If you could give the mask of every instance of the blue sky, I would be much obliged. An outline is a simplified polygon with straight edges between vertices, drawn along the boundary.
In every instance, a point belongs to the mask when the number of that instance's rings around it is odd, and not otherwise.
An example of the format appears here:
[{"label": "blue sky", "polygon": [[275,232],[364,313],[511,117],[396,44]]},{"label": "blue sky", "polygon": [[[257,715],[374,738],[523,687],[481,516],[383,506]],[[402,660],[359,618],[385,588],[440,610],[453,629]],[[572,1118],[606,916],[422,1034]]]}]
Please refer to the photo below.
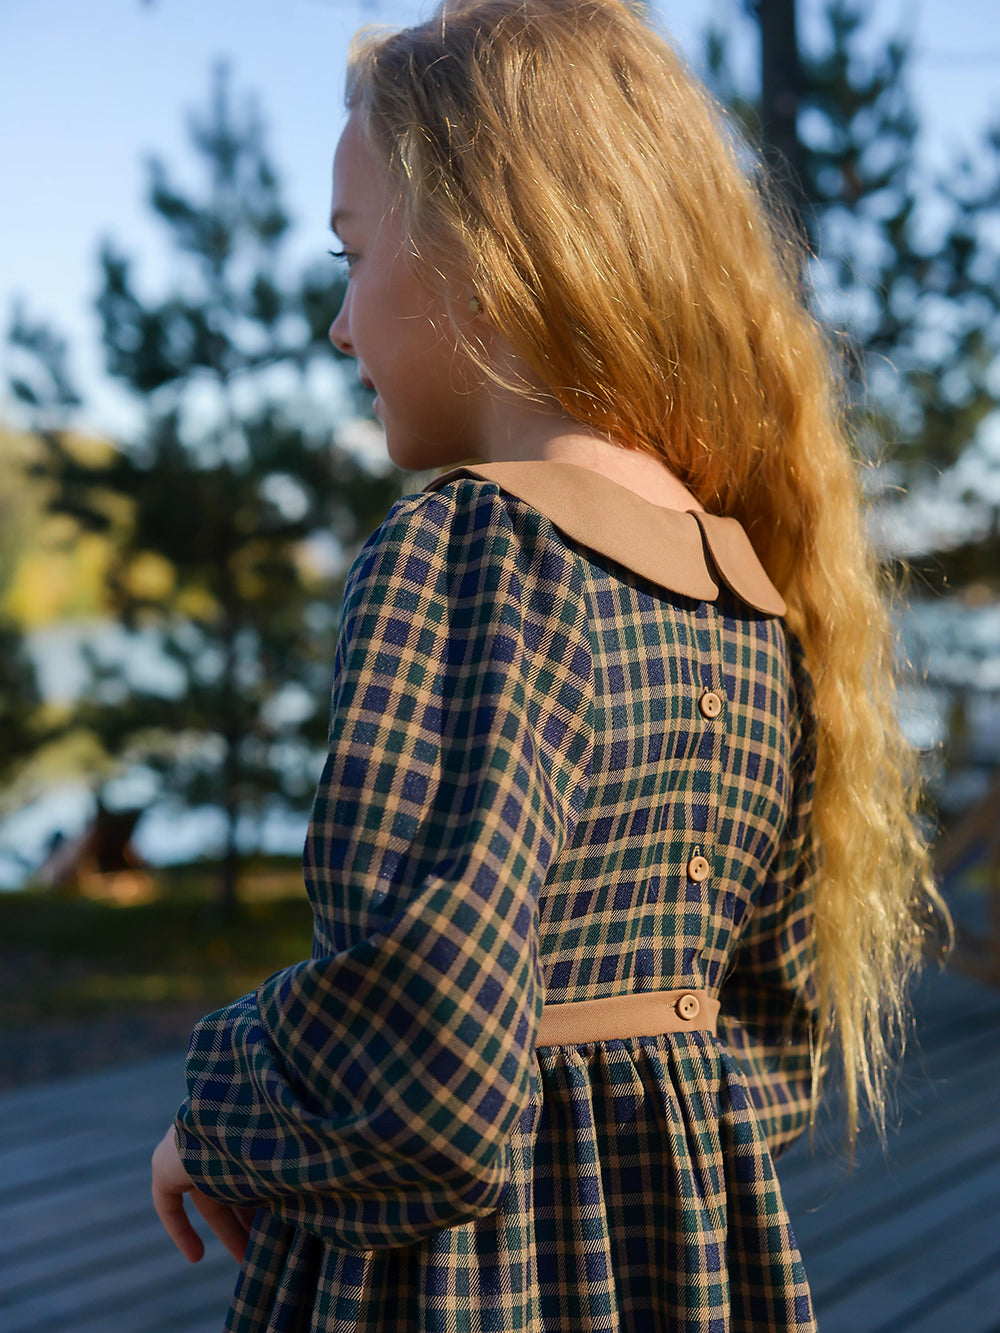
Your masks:
[{"label": "blue sky", "polygon": [[[186,134],[186,113],[206,106],[213,60],[228,56],[236,99],[256,94],[267,128],[267,144],[283,183],[285,202],[296,224],[287,248],[290,263],[325,255],[332,155],[344,117],[342,109],[344,57],[350,33],[366,21],[408,26],[433,12],[432,0],[136,0],[4,0],[0,22],[0,173],[7,203],[0,214],[0,313],[6,330],[14,293],[23,297],[30,315],[47,320],[70,341],[72,371],[89,404],[84,422],[95,430],[124,427],[121,393],[104,377],[96,312],[98,239],[109,235],[134,261],[133,275],[139,292],[151,296],[166,290],[171,278],[160,230],[145,203],[145,155],[158,154],[177,183],[196,186],[195,159]],[[967,147],[990,115],[1000,119],[1000,9],[994,0],[874,0],[874,22],[886,32],[903,24],[914,32],[913,84],[930,154],[940,160]],[[683,52],[697,65],[700,32],[713,16],[735,35],[741,61],[754,61],[755,29],[738,0],[660,0],[657,10]],[[799,0],[802,27],[807,38],[821,0]],[[0,388],[0,415],[10,415],[5,389]]]}]

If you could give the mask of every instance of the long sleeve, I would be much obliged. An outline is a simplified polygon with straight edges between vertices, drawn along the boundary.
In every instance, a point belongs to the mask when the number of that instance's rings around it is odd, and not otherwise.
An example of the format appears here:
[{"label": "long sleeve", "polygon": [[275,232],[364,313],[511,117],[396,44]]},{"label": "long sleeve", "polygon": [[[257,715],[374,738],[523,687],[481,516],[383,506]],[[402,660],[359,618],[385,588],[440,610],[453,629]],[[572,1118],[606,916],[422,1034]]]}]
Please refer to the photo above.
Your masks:
[{"label": "long sleeve", "polygon": [[401,1246],[496,1210],[508,1182],[511,1132],[532,1097],[535,1040],[545,997],[538,951],[538,897],[548,868],[576,826],[585,800],[593,746],[593,667],[581,575],[571,556],[556,562],[535,543],[541,516],[492,485],[465,479],[438,492],[403,497],[361,550],[348,576],[336,653],[329,747],[307,834],[304,869],[315,922],[313,957],[271,975],[254,993],[202,1019],[192,1034],[186,1066],[189,1093],[175,1119],[181,1158],[199,1190],[230,1203],[261,1202],[282,1218],[351,1250]]},{"label": "long sleeve", "polygon": [[814,974],[814,934],[812,923],[816,887],[821,871],[821,856],[812,815],[816,765],[816,728],[812,684],[799,641],[789,633],[791,675],[789,697],[791,803],[783,838],[720,990],[719,1036],[726,1041],[745,1070],[753,1102],[773,1157],[777,1157],[807,1128],[811,1081],[811,1054],[816,1035],[817,997]]}]

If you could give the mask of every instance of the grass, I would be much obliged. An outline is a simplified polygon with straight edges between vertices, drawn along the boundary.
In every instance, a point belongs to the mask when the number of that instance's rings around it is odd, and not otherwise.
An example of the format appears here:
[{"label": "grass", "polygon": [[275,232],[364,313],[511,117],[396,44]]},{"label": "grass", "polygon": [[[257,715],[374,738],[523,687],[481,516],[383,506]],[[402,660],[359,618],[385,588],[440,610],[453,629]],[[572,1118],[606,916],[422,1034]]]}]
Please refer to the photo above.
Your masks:
[{"label": "grass", "polygon": [[271,862],[251,866],[245,876],[241,906],[233,921],[222,921],[214,907],[215,871],[205,864],[166,870],[157,876],[153,901],[127,906],[39,889],[0,894],[0,1029],[184,1005],[208,1011],[249,992],[274,971],[310,956],[312,918],[298,862]]}]

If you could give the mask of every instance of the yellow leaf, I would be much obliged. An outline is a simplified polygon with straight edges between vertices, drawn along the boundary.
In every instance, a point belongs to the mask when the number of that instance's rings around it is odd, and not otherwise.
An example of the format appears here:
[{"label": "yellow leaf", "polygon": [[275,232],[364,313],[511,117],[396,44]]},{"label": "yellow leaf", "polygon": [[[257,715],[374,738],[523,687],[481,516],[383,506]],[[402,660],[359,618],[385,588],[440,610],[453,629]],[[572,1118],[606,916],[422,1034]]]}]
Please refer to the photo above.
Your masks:
[{"label": "yellow leaf", "polygon": [[154,552],[140,552],[131,562],[125,578],[126,586],[133,596],[154,601],[165,601],[175,589],[174,569],[167,560]]}]

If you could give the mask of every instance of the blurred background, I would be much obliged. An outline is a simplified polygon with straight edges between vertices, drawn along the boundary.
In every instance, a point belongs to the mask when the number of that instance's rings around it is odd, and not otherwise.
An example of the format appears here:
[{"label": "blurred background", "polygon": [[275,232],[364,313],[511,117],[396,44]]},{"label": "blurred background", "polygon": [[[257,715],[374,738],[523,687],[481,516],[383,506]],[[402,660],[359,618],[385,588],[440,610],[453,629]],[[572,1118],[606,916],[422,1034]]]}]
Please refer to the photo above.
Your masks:
[{"label": "blurred background", "polygon": [[[343,574],[394,499],[429,479],[392,466],[354,364],[333,351],[326,332],[343,296],[344,272],[327,253],[332,156],[342,124],[346,42],[362,23],[412,24],[432,12],[431,0],[92,0],[7,0],[0,23],[3,181],[0,380],[0,946],[6,958],[3,1005],[15,1028],[94,1019],[176,1034],[207,1001],[232,999],[274,955],[232,931],[288,931],[289,962],[307,948],[309,922],[297,868],[313,789],[322,765]],[[1000,21],[991,0],[689,0],[646,7],[739,122],[811,241],[814,302],[842,354],[873,532],[899,591],[899,652],[907,667],[904,725],[924,757],[940,873],[962,927],[961,965],[998,979],[1000,680],[1000,360]],[[131,937],[156,941],[156,967]],[[45,977],[24,960],[45,956]]]},{"label": "blurred background", "polygon": [[[299,864],[313,789],[322,766],[343,576],[396,497],[430,480],[390,464],[369,394],[326,337],[345,290],[328,225],[333,152],[343,123],[344,64],[349,36],[365,22],[411,25],[432,13],[433,0],[6,0],[0,11],[0,177],[7,188],[0,223],[0,1083],[0,1124],[52,1138],[61,1112],[43,1098],[44,1081],[171,1051],[161,1077],[176,1080],[192,1022],[310,952],[310,919]],[[898,592],[898,652],[906,672],[902,720],[926,767],[925,821],[960,938],[950,969],[995,996],[1000,976],[1000,17],[994,0],[664,0],[646,7],[745,130],[748,168],[767,162],[811,248],[812,301],[841,354],[873,534]],[[54,1223],[42,1203],[24,1225],[18,1329],[89,1329],[85,1320],[33,1312]],[[5,1165],[12,1209],[29,1190],[63,1201],[66,1177],[19,1140]],[[195,1328],[176,1313],[126,1317],[122,1269],[110,1323],[106,1295],[92,1295],[94,1328]],[[975,1036],[966,994],[937,1007],[940,1060]],[[175,1098],[120,1084],[120,1111],[166,1128]],[[121,1255],[122,1216],[150,1219],[131,1182],[126,1206],[109,1193],[106,1232]],[[978,1032],[994,1051],[1000,1013],[981,1001]],[[130,1169],[143,1175],[153,1142],[142,1120]],[[160,1234],[135,1242],[160,1264],[167,1244]],[[984,1181],[981,1150],[961,1170]],[[219,1268],[208,1304],[226,1295]],[[927,1242],[940,1257],[937,1219]],[[77,1162],[80,1142],[59,1140]]]}]

